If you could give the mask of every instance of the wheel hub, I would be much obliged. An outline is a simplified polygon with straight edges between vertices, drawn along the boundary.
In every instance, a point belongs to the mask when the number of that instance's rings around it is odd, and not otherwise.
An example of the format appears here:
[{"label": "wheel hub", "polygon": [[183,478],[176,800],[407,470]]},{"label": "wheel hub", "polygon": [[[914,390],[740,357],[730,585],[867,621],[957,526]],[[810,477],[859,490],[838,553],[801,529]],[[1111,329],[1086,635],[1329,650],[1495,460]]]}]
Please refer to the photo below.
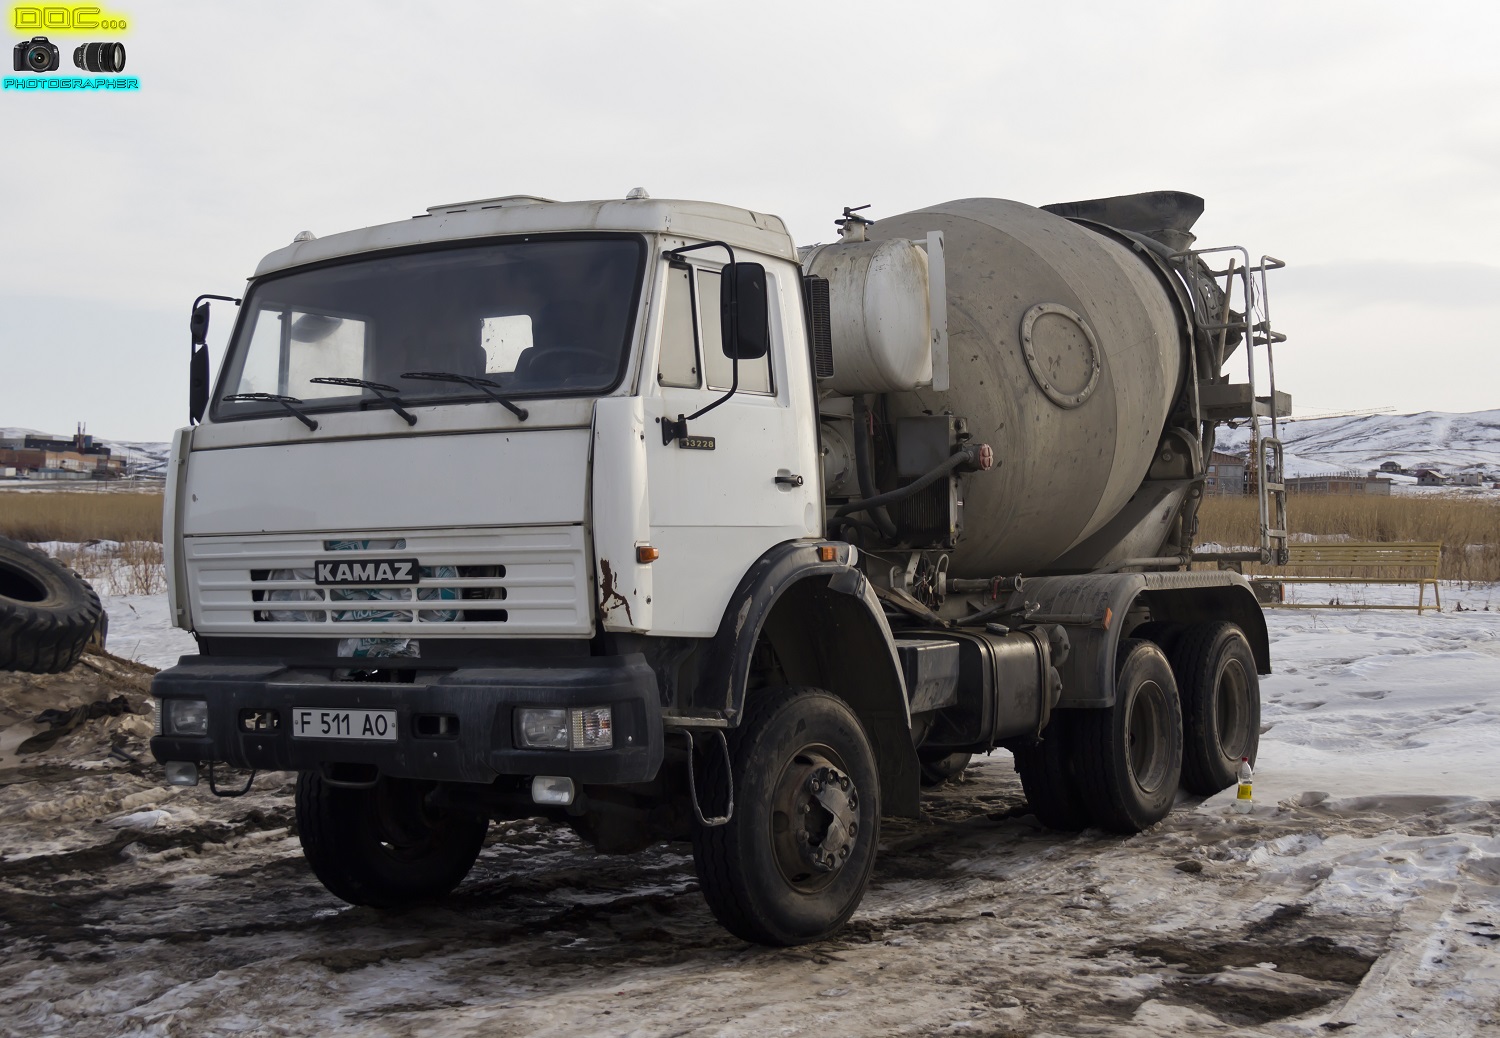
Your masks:
[{"label": "wheel hub", "polygon": [[797,840],[804,859],[811,867],[822,872],[832,872],[841,866],[848,857],[854,845],[858,828],[858,792],[849,776],[828,764],[823,764],[812,769],[804,780],[798,807],[800,822],[797,832]]},{"label": "wheel hub", "polygon": [[860,833],[860,792],[850,774],[819,752],[802,751],[789,764],[778,786],[773,818],[773,843],[778,864],[787,880],[808,893],[820,889],[832,880],[854,853]]}]

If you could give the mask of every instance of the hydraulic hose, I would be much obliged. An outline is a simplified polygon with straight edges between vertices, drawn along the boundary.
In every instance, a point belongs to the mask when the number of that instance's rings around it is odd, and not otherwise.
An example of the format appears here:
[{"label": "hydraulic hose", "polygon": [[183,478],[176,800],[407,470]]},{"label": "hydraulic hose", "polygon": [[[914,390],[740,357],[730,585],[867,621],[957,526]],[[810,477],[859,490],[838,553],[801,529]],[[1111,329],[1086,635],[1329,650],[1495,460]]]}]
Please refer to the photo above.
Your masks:
[{"label": "hydraulic hose", "polygon": [[[873,471],[869,416],[864,394],[853,396],[853,421],[855,437],[856,472],[859,485],[866,502],[854,502],[838,510],[835,515],[840,516],[868,507],[867,502],[875,500],[879,495]],[[883,507],[875,505],[869,513],[884,540],[894,541],[897,533],[895,525]]]},{"label": "hydraulic hose", "polygon": [[985,460],[990,448],[984,444],[972,444],[962,448],[909,484],[894,490],[865,499],[847,503],[836,510],[835,517],[841,517],[857,511],[869,511],[872,515],[883,506],[909,498],[960,467],[965,466],[982,471],[992,465],[992,454],[989,464]]}]

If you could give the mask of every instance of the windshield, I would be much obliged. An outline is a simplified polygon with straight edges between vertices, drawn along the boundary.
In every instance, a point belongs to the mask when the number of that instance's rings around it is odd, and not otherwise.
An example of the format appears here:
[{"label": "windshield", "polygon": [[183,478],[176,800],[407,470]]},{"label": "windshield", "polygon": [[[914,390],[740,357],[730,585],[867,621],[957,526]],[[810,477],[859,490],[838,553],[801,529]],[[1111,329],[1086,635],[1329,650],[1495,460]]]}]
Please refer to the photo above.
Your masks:
[{"label": "windshield", "polygon": [[597,395],[614,387],[624,369],[644,256],[643,243],[634,237],[579,239],[532,239],[368,258],[288,274],[258,282],[250,292],[220,380],[216,418],[287,413],[275,402],[225,400],[237,394],[266,393],[296,398],[312,410],[352,409],[379,399],[372,389],[316,383],[321,378],[360,379],[393,387],[405,403],[491,399],[465,382],[403,379],[406,372],[439,372],[491,380],[509,396]]}]

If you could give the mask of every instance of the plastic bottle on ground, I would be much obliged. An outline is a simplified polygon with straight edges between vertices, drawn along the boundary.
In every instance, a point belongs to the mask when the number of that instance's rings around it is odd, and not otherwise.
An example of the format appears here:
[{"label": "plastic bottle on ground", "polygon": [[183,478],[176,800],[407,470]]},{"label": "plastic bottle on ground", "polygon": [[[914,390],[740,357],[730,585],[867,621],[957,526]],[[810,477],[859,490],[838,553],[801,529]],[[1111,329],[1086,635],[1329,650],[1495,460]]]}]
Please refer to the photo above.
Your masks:
[{"label": "plastic bottle on ground", "polygon": [[1253,773],[1251,765],[1247,757],[1243,757],[1241,761],[1238,772],[1238,785],[1234,808],[1237,813],[1246,814],[1250,812],[1252,807],[1252,779]]}]

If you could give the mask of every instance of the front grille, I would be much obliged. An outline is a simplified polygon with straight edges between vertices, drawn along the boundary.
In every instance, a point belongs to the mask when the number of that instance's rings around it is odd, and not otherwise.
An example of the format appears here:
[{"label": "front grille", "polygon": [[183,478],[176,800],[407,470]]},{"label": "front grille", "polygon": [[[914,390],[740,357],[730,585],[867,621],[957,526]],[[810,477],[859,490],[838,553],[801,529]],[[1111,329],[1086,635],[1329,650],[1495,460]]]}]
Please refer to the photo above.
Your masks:
[{"label": "front grille", "polygon": [[[187,538],[185,545],[197,632],[201,634],[266,634],[277,631],[339,635],[378,637],[469,635],[489,633],[586,635],[592,631],[583,529],[571,526],[535,529],[389,534]],[[346,556],[361,563],[417,558],[419,578],[415,585],[317,585],[316,562]]]}]

